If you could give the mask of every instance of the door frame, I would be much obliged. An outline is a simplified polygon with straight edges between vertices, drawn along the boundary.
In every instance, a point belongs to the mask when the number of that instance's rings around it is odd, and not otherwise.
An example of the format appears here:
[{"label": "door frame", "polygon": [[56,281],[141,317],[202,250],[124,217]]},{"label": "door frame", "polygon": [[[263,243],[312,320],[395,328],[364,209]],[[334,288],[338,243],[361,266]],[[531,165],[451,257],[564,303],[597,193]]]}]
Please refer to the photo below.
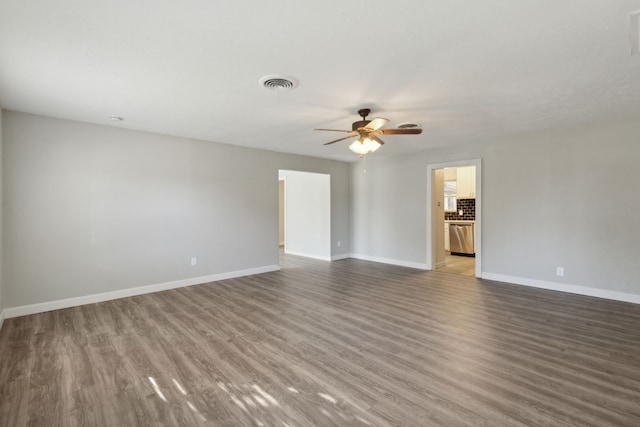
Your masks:
[{"label": "door frame", "polygon": [[[282,198],[282,210],[280,213],[280,199],[279,202],[279,217],[278,219],[280,223],[280,214],[282,216],[282,232],[283,238],[281,242],[278,237],[279,245],[282,244],[283,250],[286,249],[286,235],[287,237],[286,226],[287,222],[286,221],[286,177],[279,178],[278,179],[278,186],[281,181],[283,185]],[[279,225],[279,232],[280,230],[280,224]],[[278,187],[278,192],[280,190]]]},{"label": "door frame", "polygon": [[436,163],[427,165],[427,256],[426,265],[428,270],[433,270],[435,265],[435,242],[433,226],[433,213],[434,207],[432,203],[433,185],[433,172],[438,169],[453,167],[475,166],[476,180],[476,188],[475,207],[476,211],[475,234],[476,253],[475,260],[475,277],[482,278],[482,180],[482,158]]}]

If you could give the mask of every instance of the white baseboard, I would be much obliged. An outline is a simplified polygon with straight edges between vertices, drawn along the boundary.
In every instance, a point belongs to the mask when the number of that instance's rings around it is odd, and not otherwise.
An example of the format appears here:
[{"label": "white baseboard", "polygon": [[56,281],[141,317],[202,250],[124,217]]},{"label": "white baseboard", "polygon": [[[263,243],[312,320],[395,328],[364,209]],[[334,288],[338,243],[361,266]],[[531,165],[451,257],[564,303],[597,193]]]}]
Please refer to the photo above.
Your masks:
[{"label": "white baseboard", "polygon": [[418,263],[400,260],[390,259],[360,254],[352,253],[351,258],[388,264],[407,267],[412,268],[424,270],[428,270],[427,265],[423,263]]},{"label": "white baseboard", "polygon": [[589,287],[551,282],[512,276],[485,272],[482,272],[482,278],[484,279],[521,285],[576,294],[632,303],[640,304],[640,295]]},{"label": "white baseboard", "polygon": [[286,255],[287,254],[304,257],[316,259],[326,261],[331,261],[331,257],[325,257],[312,254],[301,253],[299,252],[289,251],[285,249],[284,251]]},{"label": "white baseboard", "polygon": [[7,308],[3,311],[2,315],[9,318],[39,313],[82,305],[101,302],[128,297],[162,291],[211,282],[280,270],[280,265],[270,265],[261,267],[186,279],[120,290],[41,303],[15,307]]},{"label": "white baseboard", "polygon": [[335,255],[331,257],[331,261],[335,261],[340,260],[351,258],[351,254],[349,253],[344,253],[346,254],[341,254]]}]

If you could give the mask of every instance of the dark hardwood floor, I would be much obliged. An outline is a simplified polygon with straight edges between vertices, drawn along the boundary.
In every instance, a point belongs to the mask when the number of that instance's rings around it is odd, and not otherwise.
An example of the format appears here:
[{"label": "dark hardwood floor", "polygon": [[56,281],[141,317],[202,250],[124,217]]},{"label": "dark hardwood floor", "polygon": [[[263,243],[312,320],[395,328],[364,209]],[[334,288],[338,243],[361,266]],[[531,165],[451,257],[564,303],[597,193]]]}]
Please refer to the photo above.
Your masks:
[{"label": "dark hardwood floor", "polygon": [[640,306],[492,282],[444,273],[422,271],[350,259],[330,263],[288,256],[283,257],[281,271],[6,320],[0,334],[0,426],[155,426],[159,425],[266,426],[640,426]]}]

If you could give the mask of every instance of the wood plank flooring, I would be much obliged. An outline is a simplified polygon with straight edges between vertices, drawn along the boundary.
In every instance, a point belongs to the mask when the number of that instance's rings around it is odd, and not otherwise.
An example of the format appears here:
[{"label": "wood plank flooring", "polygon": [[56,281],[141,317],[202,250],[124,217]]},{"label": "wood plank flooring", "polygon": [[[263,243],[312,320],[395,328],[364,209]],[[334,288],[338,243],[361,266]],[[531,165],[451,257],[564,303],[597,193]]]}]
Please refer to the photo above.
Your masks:
[{"label": "wood plank flooring", "polygon": [[436,271],[456,274],[468,276],[475,276],[475,258],[457,255],[451,255],[450,253],[446,253],[445,258],[445,265],[436,269]]},{"label": "wood plank flooring", "polygon": [[5,320],[0,336],[0,425],[5,426],[552,426],[640,426],[640,306],[457,276],[349,259],[330,263],[283,255],[281,271]]}]

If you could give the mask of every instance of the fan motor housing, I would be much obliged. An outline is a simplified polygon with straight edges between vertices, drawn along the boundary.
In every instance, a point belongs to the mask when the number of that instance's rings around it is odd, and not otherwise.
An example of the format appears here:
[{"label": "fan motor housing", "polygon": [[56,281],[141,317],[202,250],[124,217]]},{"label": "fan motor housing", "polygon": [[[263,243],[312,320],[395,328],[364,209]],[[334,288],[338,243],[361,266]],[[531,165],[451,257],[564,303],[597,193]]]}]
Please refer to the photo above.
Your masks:
[{"label": "fan motor housing", "polygon": [[358,130],[358,129],[366,127],[371,121],[369,120],[360,120],[362,121],[357,121],[352,123],[352,130]]}]

